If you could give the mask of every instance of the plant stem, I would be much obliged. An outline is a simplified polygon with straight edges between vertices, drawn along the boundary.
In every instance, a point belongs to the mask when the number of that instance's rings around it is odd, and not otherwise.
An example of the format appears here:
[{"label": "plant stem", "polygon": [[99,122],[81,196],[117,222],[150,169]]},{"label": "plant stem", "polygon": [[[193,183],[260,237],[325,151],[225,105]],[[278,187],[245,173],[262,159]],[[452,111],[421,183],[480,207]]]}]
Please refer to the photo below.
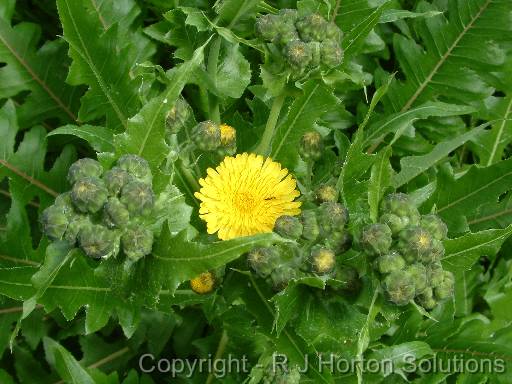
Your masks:
[{"label": "plant stem", "polygon": [[185,178],[194,191],[198,191],[200,190],[200,186],[198,182],[194,176],[192,174],[189,168],[185,167],[183,163],[181,161],[178,166],[181,173]]},{"label": "plant stem", "polygon": [[[214,367],[216,361],[221,358],[226,348],[229,338],[226,331],[224,329],[216,351],[214,359]],[[214,378],[214,372],[210,372],[207,379],[206,384],[211,384]]]},{"label": "plant stem", "polygon": [[258,146],[256,147],[254,152],[260,154],[264,156],[268,156],[270,152],[271,142],[274,135],[277,122],[283,105],[286,97],[283,93],[274,99],[270,113],[266,124],[264,133]]},{"label": "plant stem", "polygon": [[[217,36],[213,42],[211,47],[209,51],[208,60],[208,74],[215,87],[217,86],[217,70],[218,62],[222,40],[222,36]],[[217,123],[220,123],[220,114],[218,97],[211,93],[209,95],[209,116],[211,120]]]}]

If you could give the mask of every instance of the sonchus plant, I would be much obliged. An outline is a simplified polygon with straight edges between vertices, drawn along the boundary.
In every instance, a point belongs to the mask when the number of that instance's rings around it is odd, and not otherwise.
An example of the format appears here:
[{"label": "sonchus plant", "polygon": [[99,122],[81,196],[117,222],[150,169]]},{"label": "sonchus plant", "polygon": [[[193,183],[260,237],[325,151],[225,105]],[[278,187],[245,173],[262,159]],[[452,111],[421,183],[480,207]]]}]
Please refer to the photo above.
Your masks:
[{"label": "sonchus plant", "polygon": [[406,194],[400,193],[388,194],[381,203],[379,223],[369,225],[364,228],[361,234],[360,243],[366,253],[373,261],[374,268],[381,274],[384,292],[390,301],[399,306],[405,305],[414,300],[426,310],[431,310],[436,306],[437,302],[451,298],[454,292],[454,277],[451,272],[443,270],[441,259],[445,252],[442,241],[446,239],[448,230],[446,224],[437,216],[433,214],[421,216],[415,206]]},{"label": "sonchus plant", "polygon": [[511,272],[512,198],[512,0],[197,0],[191,1],[75,0],[35,1],[0,0],[0,384],[157,384],[161,383],[332,384],[512,384]]}]

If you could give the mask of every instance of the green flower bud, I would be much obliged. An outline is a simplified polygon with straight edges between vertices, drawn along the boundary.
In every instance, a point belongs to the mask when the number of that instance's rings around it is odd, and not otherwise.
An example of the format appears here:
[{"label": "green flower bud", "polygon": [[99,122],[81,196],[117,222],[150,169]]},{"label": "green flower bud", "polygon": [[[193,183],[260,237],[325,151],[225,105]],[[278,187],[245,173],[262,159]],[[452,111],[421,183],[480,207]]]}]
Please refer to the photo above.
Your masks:
[{"label": "green flower bud", "polygon": [[71,199],[74,205],[80,212],[87,213],[96,213],[101,209],[107,200],[108,192],[103,181],[100,178],[86,177],[75,182],[71,191]]},{"label": "green flower bud", "polygon": [[436,299],[435,301],[434,296],[432,288],[428,287],[423,291],[423,292],[416,297],[416,301],[425,309],[428,310],[432,310],[437,304]]},{"label": "green flower bud", "polygon": [[278,16],[270,14],[266,14],[258,18],[255,25],[256,33],[258,36],[267,41],[272,41],[276,36],[279,33],[278,24],[280,21]]},{"label": "green flower bud", "polygon": [[167,112],[165,122],[166,127],[167,131],[171,134],[176,134],[180,132],[191,115],[190,107],[186,101],[181,97],[176,101],[174,106]]},{"label": "green flower bud", "polygon": [[109,230],[105,227],[101,225],[85,225],[80,231],[78,235],[78,239],[80,247],[85,253],[89,257],[97,259],[100,258],[108,258],[112,256],[116,256],[119,250],[119,239],[115,232]]},{"label": "green flower bud", "polygon": [[357,270],[350,266],[341,266],[336,269],[335,276],[335,280],[330,283],[331,288],[346,294],[356,294],[360,291],[362,287],[362,283]]},{"label": "green flower bud", "polygon": [[399,237],[397,245],[397,248],[403,256],[407,262],[411,263],[422,260],[424,258],[428,257],[432,250],[432,238],[429,232],[419,227],[408,227],[399,233]]},{"label": "green flower bud", "polygon": [[384,255],[378,257],[375,261],[375,265],[377,269],[380,273],[385,274],[393,272],[402,270],[406,265],[405,261],[398,252],[391,252],[391,253]]},{"label": "green flower bud", "polygon": [[293,25],[297,22],[299,15],[297,10],[295,9],[280,9],[277,15],[278,19],[279,17],[280,24]]},{"label": "green flower bud", "polygon": [[68,215],[58,206],[52,205],[45,209],[42,214],[40,220],[42,226],[42,230],[51,241],[63,240],[63,238],[69,223]]},{"label": "green flower bud", "polygon": [[217,149],[217,153],[222,156],[232,155],[236,153],[236,129],[226,124],[220,124],[221,140],[221,146]]},{"label": "green flower bud", "polygon": [[310,66],[314,68],[319,67],[321,63],[321,43],[317,42],[308,42],[307,45],[311,53],[311,59]]},{"label": "green flower bud", "polygon": [[386,254],[389,250],[391,246],[392,240],[392,234],[390,229],[387,225],[379,223],[375,223],[377,224],[372,224],[365,227],[362,232],[360,242],[365,252],[370,256]]},{"label": "green flower bud", "polygon": [[325,33],[325,40],[332,40],[339,43],[343,35],[343,33],[339,27],[334,23],[333,22],[329,22],[326,26]]},{"label": "green flower bud", "polygon": [[65,192],[56,197],[55,201],[54,202],[54,206],[58,207],[66,216],[70,217],[74,215],[75,215],[76,211],[73,204],[71,197],[71,193],[69,192]]},{"label": "green flower bud", "polygon": [[406,268],[405,272],[411,275],[414,281],[416,295],[421,294],[427,287],[427,272],[425,266],[420,263],[414,263]]},{"label": "green flower bud", "polygon": [[394,193],[386,196],[381,203],[381,214],[391,213],[401,218],[404,222],[404,227],[411,225],[418,226],[420,219],[420,215],[417,209],[414,205],[410,200],[408,195],[401,193]]},{"label": "green flower bud", "polygon": [[302,237],[307,240],[313,241],[316,240],[320,232],[316,214],[313,210],[303,210],[300,217],[303,226],[303,230]]},{"label": "green flower bud", "polygon": [[296,26],[301,38],[304,42],[317,41],[322,41],[325,36],[328,23],[321,15],[315,13],[306,16],[300,19],[296,22]]},{"label": "green flower bud", "polygon": [[283,50],[283,53],[287,61],[292,67],[302,69],[307,67],[310,63],[312,59],[312,53],[309,46],[305,43],[299,40],[292,40],[287,43]]},{"label": "green flower bud", "polygon": [[336,263],[335,256],[334,252],[330,249],[322,247],[317,245],[312,248],[309,261],[310,261],[312,272],[319,274],[327,274],[333,271]]},{"label": "green flower bud", "polygon": [[274,225],[273,231],[283,237],[296,240],[302,235],[303,228],[302,224],[298,218],[291,216],[285,215],[281,215],[283,216],[278,217]]},{"label": "green flower bud", "polygon": [[439,263],[435,263],[430,265],[427,267],[427,278],[430,286],[433,288],[440,286],[444,279],[444,271],[441,264]]},{"label": "green flower bud", "polygon": [[106,172],[103,179],[105,183],[107,189],[110,195],[115,196],[119,194],[121,190],[126,184],[135,178],[125,170],[118,167],[114,167]]},{"label": "green flower bud", "polygon": [[431,250],[428,254],[425,254],[421,256],[421,261],[424,263],[428,264],[433,263],[440,262],[445,253],[445,249],[443,243],[437,239],[433,239],[432,241],[432,245]]},{"label": "green flower bud", "polygon": [[118,167],[126,171],[139,181],[151,185],[152,181],[152,173],[148,163],[146,160],[138,156],[132,154],[128,154],[122,156],[117,163]]},{"label": "green flower bud", "polygon": [[81,229],[92,224],[87,214],[73,214],[69,219],[69,223],[66,232],[64,236],[64,240],[73,245],[77,242],[79,233],[80,233]]},{"label": "green flower bud", "polygon": [[338,66],[342,63],[344,55],[343,49],[339,43],[333,40],[327,40],[322,42],[320,48],[321,58],[321,62],[329,68],[333,68]]},{"label": "green flower bud", "polygon": [[319,187],[318,188],[315,193],[316,200],[320,203],[327,202],[336,202],[338,199],[338,192],[335,187],[329,184],[324,184]]},{"label": "green flower bud", "polygon": [[384,281],[384,288],[389,300],[397,305],[401,306],[406,305],[414,298],[416,290],[415,289],[414,279],[410,274],[403,271],[394,271],[387,275]]},{"label": "green flower bud", "polygon": [[331,236],[326,239],[326,244],[338,255],[343,253],[350,249],[352,244],[352,237],[348,231],[344,230],[342,232],[338,231]]},{"label": "green flower bud", "polygon": [[304,161],[314,161],[319,160],[322,155],[324,147],[323,139],[319,133],[315,131],[311,131],[306,133],[302,136],[299,148],[299,153]]},{"label": "green flower bud", "polygon": [[125,205],[120,202],[118,198],[110,198],[107,202],[104,207],[104,221],[108,228],[121,228],[125,227],[128,223],[130,219],[130,214]]},{"label": "green flower bud", "polygon": [[134,215],[147,216],[152,212],[154,205],[154,195],[151,187],[147,184],[136,181],[132,181],[122,188],[120,200],[126,207],[130,214]]},{"label": "green flower bud", "polygon": [[439,285],[434,288],[434,295],[436,299],[440,300],[444,300],[449,298],[453,296],[454,290],[455,279],[452,273],[448,271],[443,271],[443,281]]},{"label": "green flower bud", "polygon": [[434,239],[439,240],[445,240],[447,237],[448,229],[446,225],[439,216],[432,214],[428,214],[430,215],[425,215],[421,217],[420,226],[428,231]]},{"label": "green flower bud", "polygon": [[391,229],[392,233],[394,236],[396,235],[406,227],[409,223],[409,222],[408,218],[402,218],[394,214],[390,213],[385,213],[380,217],[379,221],[384,224],[385,224]]},{"label": "green flower bud", "polygon": [[284,289],[288,284],[291,280],[295,279],[297,275],[297,271],[293,268],[287,265],[279,266],[271,272],[270,277],[273,289],[276,291],[280,291]]},{"label": "green flower bud", "polygon": [[344,227],[348,222],[349,217],[348,210],[342,205],[338,203],[334,202],[326,202],[322,203],[318,209],[318,214],[320,227],[325,237],[329,234],[336,233],[336,232],[341,233],[344,231]]},{"label": "green flower bud", "polygon": [[136,261],[145,256],[151,253],[152,248],[153,244],[153,232],[141,226],[128,228],[121,238],[123,250],[127,257],[133,261]]},{"label": "green flower bud", "polygon": [[68,171],[67,178],[70,184],[74,184],[74,183],[79,180],[87,177],[100,178],[103,172],[103,168],[99,162],[93,159],[88,158],[80,159],[71,165]]},{"label": "green flower bud", "polygon": [[212,121],[204,121],[196,125],[193,130],[192,135],[194,142],[199,149],[205,151],[213,151],[217,149],[221,144],[221,130],[219,124]]},{"label": "green flower bud", "polygon": [[250,268],[258,275],[263,278],[268,277],[275,268],[279,262],[279,253],[275,247],[257,247],[252,250],[248,253],[247,260]]}]

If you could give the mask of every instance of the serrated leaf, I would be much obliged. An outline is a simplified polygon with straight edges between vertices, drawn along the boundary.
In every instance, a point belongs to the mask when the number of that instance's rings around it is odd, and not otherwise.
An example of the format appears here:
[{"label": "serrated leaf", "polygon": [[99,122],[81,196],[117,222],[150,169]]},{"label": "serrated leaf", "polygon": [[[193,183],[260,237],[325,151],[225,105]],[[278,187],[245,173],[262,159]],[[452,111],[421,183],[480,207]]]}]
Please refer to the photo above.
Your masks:
[{"label": "serrated leaf", "polygon": [[462,135],[458,136],[451,140],[441,142],[434,147],[428,154],[417,156],[408,156],[400,158],[400,173],[393,175],[393,184],[396,189],[407,183],[433,166],[450,154],[453,151],[457,148],[473,138],[483,131],[485,124],[469,131]]},{"label": "serrated leaf", "polygon": [[391,185],[391,181],[392,169],[389,162],[389,159],[391,155],[391,147],[386,147],[378,154],[371,171],[370,179],[368,185],[368,201],[370,209],[370,217],[373,222],[377,222],[380,201],[384,194],[387,187]]},{"label": "serrated leaf", "polygon": [[297,149],[302,135],[313,128],[314,123],[326,112],[337,104],[338,100],[336,98],[328,88],[317,82],[313,81],[308,81],[304,86],[302,95],[294,101],[291,107],[286,119],[278,126],[272,141],[271,158],[282,163],[286,167],[293,169],[298,159]]},{"label": "serrated leaf", "polygon": [[114,148],[113,143],[113,135],[112,131],[105,128],[106,127],[87,125],[85,124],[80,126],[70,125],[66,125],[53,130],[47,134],[48,137],[58,135],[70,135],[78,137],[87,141],[96,152],[113,152]]},{"label": "serrated leaf", "polygon": [[130,79],[129,72],[136,59],[129,54],[130,50],[119,39],[118,31],[119,25],[115,23],[107,27],[98,15],[93,3],[85,3],[68,0],[59,0],[57,4],[60,18],[64,31],[64,36],[70,47],[69,54],[73,61],[67,80],[71,84],[76,85],[85,84],[89,86],[88,92],[83,96],[79,116],[80,120],[85,121],[93,120],[106,116],[108,127],[115,130],[127,126],[127,119],[134,114],[140,104],[137,93],[137,84]]},{"label": "serrated leaf", "polygon": [[47,361],[54,367],[62,378],[67,382],[71,382],[75,384],[93,384],[97,383],[93,379],[87,372],[78,362],[69,351],[53,340],[45,336],[44,341],[44,347]]},{"label": "serrated leaf", "polygon": [[463,270],[469,270],[477,260],[482,256],[486,256],[492,259],[500,249],[503,243],[512,233],[512,225],[504,229],[492,229],[474,233],[470,233],[455,239],[449,239],[444,241],[445,251],[445,255],[442,259],[442,263],[445,268],[452,271]]},{"label": "serrated leaf", "polygon": [[78,105],[81,89],[72,87],[64,83],[69,60],[65,57],[65,47],[61,41],[48,42],[36,51],[36,45],[40,37],[40,28],[33,24],[24,23],[11,27],[7,19],[0,18],[0,62],[8,65],[0,69],[0,99],[15,96],[24,91],[30,91],[31,93],[20,107],[20,123],[22,127],[32,126],[49,118],[56,117],[62,122],[74,122],[78,119],[77,115]]},{"label": "serrated leaf", "polygon": [[172,236],[168,229],[164,227],[161,236],[153,251],[150,270],[155,274],[173,294],[178,287],[182,283],[193,278],[206,271],[218,268],[236,259],[256,246],[266,246],[283,240],[278,236],[272,233],[243,237],[225,241],[218,241],[207,245],[188,241],[186,231],[182,231],[177,236]]},{"label": "serrated leaf", "polygon": [[237,98],[241,97],[246,87],[250,84],[251,76],[250,64],[240,51],[238,44],[230,44],[226,49],[226,54],[221,60],[218,67],[214,85],[217,91],[222,95],[233,98]]},{"label": "serrated leaf", "polygon": [[429,101],[424,104],[409,110],[388,115],[383,119],[379,116],[368,128],[365,140],[365,145],[369,145],[381,142],[388,134],[395,133],[395,139],[402,134],[407,129],[412,126],[413,122],[419,119],[425,119],[434,116],[440,117],[445,116],[451,116],[468,114],[475,111],[473,107],[450,104],[436,101]]},{"label": "serrated leaf", "polygon": [[135,154],[145,158],[153,169],[157,169],[164,159],[167,154],[167,146],[165,143],[165,115],[173,106],[180,95],[183,88],[191,79],[194,72],[203,61],[203,54],[206,43],[195,51],[192,59],[173,69],[169,77],[169,85],[164,94],[153,99],[140,110],[138,114],[129,120],[126,132],[114,136],[114,145],[119,156],[123,154]]},{"label": "serrated leaf", "polygon": [[[449,10],[447,17],[443,15],[417,20],[416,29],[423,42],[425,49],[412,40],[397,34],[394,37],[394,48],[401,67],[406,75],[407,81],[402,83],[395,83],[391,88],[387,100],[389,109],[403,112],[414,106],[439,96],[465,102],[481,99],[493,93],[485,78],[488,71],[498,70],[504,62],[505,53],[499,44],[512,29],[512,23],[508,15],[510,3],[506,0],[449,0],[447,6]],[[417,8],[416,12],[444,11],[422,0]]]},{"label": "serrated leaf", "polygon": [[468,229],[467,216],[471,214],[472,220],[478,219],[470,211],[478,212],[479,207],[488,204],[497,202],[500,195],[512,189],[512,158],[493,165],[489,167],[481,168],[477,166],[473,166],[462,176],[456,179],[451,175],[444,173],[438,174],[437,189],[434,195],[427,201],[426,206],[436,205],[437,214],[441,216],[448,226],[450,231],[454,233],[460,233],[464,232]]}]

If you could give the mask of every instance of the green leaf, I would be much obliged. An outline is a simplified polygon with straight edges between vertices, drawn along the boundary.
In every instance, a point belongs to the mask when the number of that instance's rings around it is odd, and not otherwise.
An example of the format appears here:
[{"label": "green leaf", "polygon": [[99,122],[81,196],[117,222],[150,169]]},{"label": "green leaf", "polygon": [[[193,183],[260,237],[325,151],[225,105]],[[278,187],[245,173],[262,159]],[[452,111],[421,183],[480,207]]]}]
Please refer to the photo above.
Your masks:
[{"label": "green leaf", "polygon": [[222,95],[233,98],[237,98],[241,97],[246,87],[250,84],[251,76],[250,64],[241,53],[238,44],[230,44],[226,49],[225,56],[222,57],[218,67],[214,85],[217,91]]},{"label": "green leaf", "polygon": [[383,118],[380,115],[368,128],[365,140],[365,145],[369,145],[373,144],[375,146],[383,140],[389,133],[394,133],[395,139],[402,135],[405,131],[411,127],[414,122],[419,119],[425,119],[434,116],[440,117],[447,116],[452,116],[468,114],[475,111],[473,107],[450,104],[436,101],[429,101],[422,105],[412,109],[388,115]]},{"label": "green leaf", "polygon": [[30,94],[19,108],[20,112],[20,123],[22,127],[32,126],[49,118],[56,118],[63,122],[74,122],[78,119],[77,115],[78,105],[81,89],[72,87],[64,83],[66,75],[66,67],[69,61],[65,53],[65,45],[60,41],[47,42],[37,50],[37,44],[40,38],[40,29],[36,24],[22,23],[12,27],[7,19],[0,18],[0,62],[7,65],[0,69],[0,99],[15,96],[24,91],[29,91]]},{"label": "green leaf", "polygon": [[[119,24],[107,25],[92,3],[85,3],[68,0],[58,0],[57,4],[60,18],[64,31],[64,37],[70,46],[69,54],[73,61],[67,80],[71,84],[76,85],[85,84],[89,86],[89,90],[81,100],[82,104],[79,113],[80,121],[90,121],[106,116],[108,127],[115,130],[127,126],[127,119],[137,111],[140,104],[138,96],[136,83],[130,79],[129,72],[137,58],[132,55],[118,34]],[[123,40],[128,36],[122,36]]]},{"label": "green leaf", "polygon": [[378,23],[388,23],[393,22],[407,18],[431,17],[436,16],[443,13],[440,11],[413,12],[407,10],[399,9],[390,9],[388,10],[384,10]]},{"label": "green leaf", "polygon": [[294,101],[286,118],[277,128],[272,143],[271,158],[282,163],[286,167],[293,169],[298,159],[298,154],[297,150],[301,138],[303,134],[312,129],[315,122],[326,112],[334,107],[338,101],[329,89],[318,82],[313,81],[309,81],[304,85],[303,94]]},{"label": "green leaf", "polygon": [[25,266],[26,267],[0,268],[0,294],[11,298],[15,300],[22,301],[34,296],[35,290],[31,282],[31,278],[37,270],[37,268]]},{"label": "green leaf", "polygon": [[96,152],[112,152],[114,151],[112,131],[100,126],[84,125],[79,126],[71,125],[66,125],[53,130],[47,134],[48,137],[58,135],[70,135],[78,137],[87,141]]},{"label": "green leaf", "polygon": [[234,26],[238,23],[255,15],[257,6],[263,1],[259,0],[222,0],[217,2],[214,8],[219,16],[219,22],[228,24],[230,28]]},{"label": "green leaf", "polygon": [[512,225],[504,229],[497,229],[487,230],[475,233],[470,233],[455,239],[449,239],[444,241],[445,251],[445,255],[442,260],[443,267],[452,271],[469,270],[478,259],[482,256],[486,256],[492,259],[500,249],[503,243],[512,233]]},{"label": "green leaf", "polygon": [[[487,82],[486,76],[488,72],[498,71],[505,61],[505,53],[500,44],[512,30],[512,22],[508,17],[510,3],[506,0],[448,0],[448,19],[444,14],[427,18],[417,19],[416,30],[426,49],[414,41],[398,34],[394,35],[394,49],[407,81],[393,84],[386,99],[389,110],[405,112],[415,106],[438,97],[447,98],[466,103],[489,96],[493,91]],[[438,8],[422,0],[417,7],[416,12],[445,11],[446,7]]]},{"label": "green leaf", "polygon": [[117,155],[128,154],[135,154],[145,158],[154,170],[161,164],[167,154],[167,146],[165,143],[165,115],[173,106],[180,95],[183,88],[191,79],[194,71],[199,67],[203,60],[203,54],[206,43],[195,51],[192,59],[173,69],[169,76],[169,85],[164,94],[153,99],[140,110],[138,114],[129,120],[126,132],[114,136],[114,143]]},{"label": "green leaf", "polygon": [[371,171],[370,179],[368,185],[368,199],[370,210],[370,217],[373,222],[377,222],[379,209],[380,200],[386,192],[386,188],[391,185],[391,181],[392,169],[389,162],[389,159],[391,155],[391,147],[386,147],[378,154]]},{"label": "green leaf", "polygon": [[502,160],[505,149],[512,140],[512,96],[508,96],[503,98],[492,107],[491,112],[492,119],[493,118],[499,119],[492,124],[492,129],[483,132],[473,139],[475,151],[478,156],[481,165],[488,166],[493,164]]},{"label": "green leaf", "polygon": [[55,367],[60,376],[67,382],[77,384],[94,384],[96,383],[83,367],[79,364],[72,354],[59,344],[48,337],[44,337],[44,347],[47,360],[51,366]]},{"label": "green leaf", "polygon": [[462,176],[457,178],[444,172],[438,175],[437,185],[437,189],[435,193],[427,202],[424,206],[429,207],[435,205],[437,212],[447,224],[451,232],[456,233],[460,233],[465,232],[468,228],[467,220],[469,215],[471,221],[479,219],[471,212],[480,212],[479,208],[487,204],[496,203],[502,194],[512,189],[512,158],[493,165],[489,167],[481,168],[477,166],[473,166]]},{"label": "green leaf", "polygon": [[160,279],[169,290],[172,295],[180,284],[197,276],[206,271],[218,268],[236,259],[256,246],[266,246],[283,240],[275,234],[262,234],[206,244],[195,243],[188,240],[186,231],[182,231],[177,236],[172,236],[169,231],[164,228],[161,236],[153,251],[150,268],[151,273]]},{"label": "green leaf", "polygon": [[484,125],[474,128],[466,133],[449,140],[441,142],[434,147],[428,154],[417,156],[408,156],[400,158],[400,172],[393,176],[393,184],[396,189],[412,180],[417,176],[421,174],[442,160],[457,148],[473,138],[483,131],[485,124]]}]

